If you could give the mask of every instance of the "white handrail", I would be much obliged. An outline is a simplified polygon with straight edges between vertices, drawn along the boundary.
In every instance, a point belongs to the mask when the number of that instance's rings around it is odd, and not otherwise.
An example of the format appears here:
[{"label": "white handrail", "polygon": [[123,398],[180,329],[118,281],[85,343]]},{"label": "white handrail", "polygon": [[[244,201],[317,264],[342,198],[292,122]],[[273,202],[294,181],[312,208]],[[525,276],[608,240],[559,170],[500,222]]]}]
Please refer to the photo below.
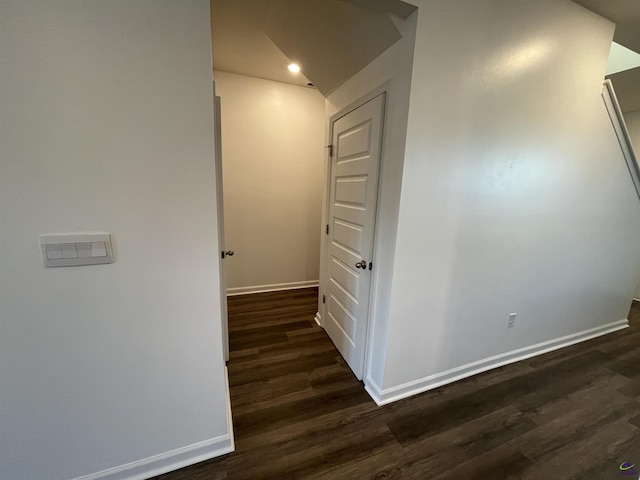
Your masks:
[{"label": "white handrail", "polygon": [[607,78],[603,84],[602,97],[616,134],[624,157],[626,162],[637,193],[640,199],[640,170],[630,137],[624,119],[622,112],[616,97],[612,82]]}]

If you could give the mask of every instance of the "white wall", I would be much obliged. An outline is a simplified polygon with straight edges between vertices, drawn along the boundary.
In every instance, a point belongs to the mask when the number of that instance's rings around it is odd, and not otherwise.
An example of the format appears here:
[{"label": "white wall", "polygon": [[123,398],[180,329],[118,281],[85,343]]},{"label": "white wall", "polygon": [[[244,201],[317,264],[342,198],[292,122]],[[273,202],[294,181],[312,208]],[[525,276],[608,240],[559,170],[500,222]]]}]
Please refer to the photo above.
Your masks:
[{"label": "white wall", "polygon": [[228,293],[317,284],[319,276],[319,234],[323,183],[324,135],[324,98],[314,89],[223,72],[215,71],[216,93],[221,97],[222,113],[222,135],[226,248],[235,251],[235,256],[226,259]]},{"label": "white wall", "polygon": [[[386,352],[379,401],[389,401],[549,348],[624,326],[640,265],[640,205],[600,95],[614,25],[568,1],[513,2],[509,0],[420,0],[409,117]],[[515,328],[506,329],[509,313],[518,313]]]},{"label": "white wall", "polygon": [[[384,357],[377,354],[384,351],[388,314],[388,304],[393,270],[398,208],[399,205],[411,79],[411,71],[417,14],[413,13],[406,21],[397,23],[403,38],[333,92],[326,100],[327,122],[327,143],[329,143],[329,119],[337,113],[356,106],[361,99],[382,87],[387,91],[381,171],[373,262],[375,266],[372,278],[371,309],[369,313],[369,326],[370,346],[366,370],[375,376],[364,380],[369,383],[381,381],[381,376]],[[326,237],[322,234],[323,248],[326,248]],[[323,312],[323,305],[319,302],[319,311]],[[325,176],[329,173],[325,164]],[[326,211],[326,198],[323,207]]]},{"label": "white wall", "polygon": [[[635,112],[631,112],[624,114],[624,118],[633,146],[635,154],[637,159],[640,159],[640,110]],[[634,298],[640,299],[640,283],[639,281]]]},{"label": "white wall", "polygon": [[[97,0],[86,2],[62,0],[0,1],[0,325],[0,476],[4,480],[58,480],[75,478],[122,466],[123,471],[103,478],[141,478],[232,449],[227,414],[227,392],[222,354],[218,270],[209,13],[208,0]],[[112,265],[49,269],[43,268],[38,243],[39,234],[106,230],[114,236],[116,260]]]}]

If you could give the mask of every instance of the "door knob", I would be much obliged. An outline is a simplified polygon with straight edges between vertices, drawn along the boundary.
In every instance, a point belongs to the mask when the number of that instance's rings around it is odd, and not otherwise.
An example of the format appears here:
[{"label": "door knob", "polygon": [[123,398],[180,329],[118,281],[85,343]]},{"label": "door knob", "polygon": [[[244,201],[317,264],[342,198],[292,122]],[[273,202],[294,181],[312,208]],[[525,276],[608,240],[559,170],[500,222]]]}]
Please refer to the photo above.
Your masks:
[{"label": "door knob", "polygon": [[230,250],[226,251],[222,251],[221,254],[221,258],[223,258],[223,259],[227,256],[233,256],[235,252],[233,250]]},{"label": "door knob", "polygon": [[366,260],[363,260],[359,262],[356,262],[355,267],[357,268],[366,269],[367,265],[367,264]]}]

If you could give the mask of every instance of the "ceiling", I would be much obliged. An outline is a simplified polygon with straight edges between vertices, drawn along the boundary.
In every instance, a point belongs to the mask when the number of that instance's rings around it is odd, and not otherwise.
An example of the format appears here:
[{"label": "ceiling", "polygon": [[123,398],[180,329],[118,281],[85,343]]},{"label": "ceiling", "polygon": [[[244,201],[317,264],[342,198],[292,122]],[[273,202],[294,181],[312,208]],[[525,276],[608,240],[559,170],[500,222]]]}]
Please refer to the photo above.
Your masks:
[{"label": "ceiling", "polygon": [[626,113],[640,111],[640,68],[637,68],[612,75],[609,77],[613,83],[617,98],[623,112]]},{"label": "ceiling", "polygon": [[[399,0],[210,0],[211,10],[213,59],[214,69],[288,83],[306,86],[311,82],[325,96],[331,92],[394,43],[401,37],[399,23],[414,11],[415,7]],[[614,41],[636,52],[640,52],[640,0],[573,0],[578,4],[616,23]],[[640,67],[608,76],[613,82],[623,112],[640,110]],[[295,75],[286,68],[293,61],[300,64],[302,71]]]},{"label": "ceiling", "polygon": [[[306,86],[310,81],[323,95],[327,95],[402,37],[397,25],[417,8],[397,0],[210,0],[211,6],[213,69]],[[292,62],[299,64],[302,72],[294,75],[285,68]]]},{"label": "ceiling", "polygon": [[[640,0],[573,0],[577,3],[617,24],[614,36],[614,41],[640,54]],[[640,68],[633,69],[614,74],[607,77],[611,79],[623,112],[640,111]]]},{"label": "ceiling", "polygon": [[295,74],[288,71],[287,67],[291,62],[287,57],[267,36],[261,27],[263,18],[261,9],[251,9],[251,3],[243,0],[211,0],[212,47],[214,69],[234,73],[305,86],[309,81],[303,73]]},{"label": "ceiling", "polygon": [[636,52],[640,52],[640,2],[637,0],[573,0],[573,1],[602,16],[610,20],[616,24],[616,30],[614,36],[614,41]]}]

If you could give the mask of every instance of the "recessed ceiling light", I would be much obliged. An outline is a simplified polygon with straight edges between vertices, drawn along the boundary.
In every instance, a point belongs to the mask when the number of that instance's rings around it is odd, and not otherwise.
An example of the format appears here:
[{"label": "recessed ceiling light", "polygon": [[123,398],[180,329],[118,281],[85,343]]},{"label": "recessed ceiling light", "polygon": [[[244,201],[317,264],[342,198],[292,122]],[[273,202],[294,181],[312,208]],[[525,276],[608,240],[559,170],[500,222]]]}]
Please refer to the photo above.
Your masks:
[{"label": "recessed ceiling light", "polygon": [[290,71],[293,73],[298,73],[300,72],[300,68],[297,64],[293,63],[288,66],[289,71]]}]

